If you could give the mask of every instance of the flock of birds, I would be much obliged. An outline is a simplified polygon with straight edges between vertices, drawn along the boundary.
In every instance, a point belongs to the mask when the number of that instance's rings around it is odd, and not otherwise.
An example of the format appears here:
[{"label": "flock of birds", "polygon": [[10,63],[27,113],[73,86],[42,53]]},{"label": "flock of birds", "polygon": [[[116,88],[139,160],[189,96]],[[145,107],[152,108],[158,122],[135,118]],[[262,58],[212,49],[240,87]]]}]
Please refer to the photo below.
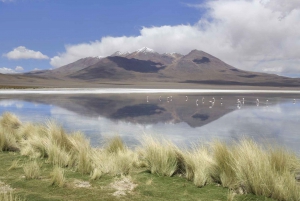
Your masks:
[{"label": "flock of birds", "polygon": [[[245,103],[245,98],[242,98],[241,101],[238,97],[236,104],[238,109],[241,109],[242,105],[246,104]],[[214,105],[216,101],[216,100],[213,96],[211,100],[209,100],[210,105],[209,108],[212,108]],[[166,99],[168,103],[173,101],[173,97],[168,95]],[[260,101],[257,97],[255,104],[256,102],[256,106],[259,106],[260,102]],[[265,102],[266,107],[268,107],[269,103],[269,101],[267,98]],[[221,96],[220,101],[221,107],[223,104],[223,99]],[[199,106],[199,99],[196,99],[196,106]],[[205,102],[205,98],[203,96],[202,98],[202,104],[206,103]],[[189,100],[188,96],[185,96],[185,101],[187,102]],[[162,96],[159,96],[159,100],[161,103],[162,99]],[[293,104],[297,103],[296,102],[296,99],[293,99]],[[147,96],[147,104],[149,101],[149,96]]]}]

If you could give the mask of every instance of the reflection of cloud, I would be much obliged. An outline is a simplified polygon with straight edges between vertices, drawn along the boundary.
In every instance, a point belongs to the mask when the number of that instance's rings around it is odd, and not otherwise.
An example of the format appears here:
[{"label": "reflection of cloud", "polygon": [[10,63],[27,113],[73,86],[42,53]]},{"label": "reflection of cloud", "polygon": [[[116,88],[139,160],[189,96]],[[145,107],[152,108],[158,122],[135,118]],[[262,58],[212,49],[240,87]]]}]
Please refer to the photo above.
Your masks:
[{"label": "reflection of cloud", "polygon": [[8,107],[13,106],[19,104],[21,104],[20,101],[14,100],[1,100],[0,102],[0,106],[3,107]]},{"label": "reflection of cloud", "polygon": [[20,109],[21,108],[23,108],[23,104],[21,103],[16,103],[16,107]]},{"label": "reflection of cloud", "polygon": [[0,102],[0,106],[3,107],[15,107],[21,109],[19,108],[23,108],[23,104],[22,101],[12,100],[3,100],[1,101]]}]

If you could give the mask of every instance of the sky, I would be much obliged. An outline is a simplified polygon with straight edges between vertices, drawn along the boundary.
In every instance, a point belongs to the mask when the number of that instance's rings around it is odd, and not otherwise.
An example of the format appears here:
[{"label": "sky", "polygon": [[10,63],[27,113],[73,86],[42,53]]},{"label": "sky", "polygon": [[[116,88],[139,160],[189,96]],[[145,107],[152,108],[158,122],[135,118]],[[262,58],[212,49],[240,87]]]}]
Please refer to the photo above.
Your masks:
[{"label": "sky", "polygon": [[201,50],[219,58],[230,65],[244,70],[271,73],[293,77],[300,77],[300,29],[298,28],[300,20],[300,0],[294,0],[157,0],[132,0],[128,1],[112,0],[76,0],[72,1],[60,0],[0,0],[0,73],[14,73],[57,68],[85,57],[94,56],[108,56],[117,51],[134,51],[143,47],[148,47],[160,53],[169,52],[176,52],[187,55],[193,49]]}]

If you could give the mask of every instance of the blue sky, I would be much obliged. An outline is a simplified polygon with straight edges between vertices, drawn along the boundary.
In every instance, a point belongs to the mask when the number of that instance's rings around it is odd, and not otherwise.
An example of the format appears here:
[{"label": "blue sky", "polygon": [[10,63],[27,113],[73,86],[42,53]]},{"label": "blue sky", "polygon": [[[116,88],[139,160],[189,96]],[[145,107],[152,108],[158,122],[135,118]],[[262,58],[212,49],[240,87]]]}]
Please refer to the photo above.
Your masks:
[{"label": "blue sky", "polygon": [[[144,26],[148,27],[155,26],[196,23],[201,16],[201,12],[193,8],[187,6],[186,3],[201,3],[201,1],[190,0],[186,2],[170,0],[156,0],[152,1],[140,0],[123,1],[115,0],[77,0],[73,1],[53,0],[16,0],[14,1],[0,2],[0,26],[2,27],[0,33],[0,54],[6,53],[19,46],[23,46],[31,50],[42,52],[45,55],[52,57],[64,51],[64,45],[98,40],[105,36],[134,36],[139,34],[139,30]],[[25,70],[31,70],[35,68],[43,69],[52,67],[48,60],[35,60],[31,59],[13,60],[2,56],[0,59],[0,67],[14,68],[21,65]]]},{"label": "blue sky", "polygon": [[117,0],[76,0],[72,1],[56,0],[0,0],[0,73],[30,71],[36,68],[41,69],[47,69],[59,67],[87,56],[107,56],[116,51],[133,51],[145,46],[151,48],[160,53],[167,52],[177,52],[185,54],[194,49],[203,50],[238,68],[247,70],[271,73],[296,77],[300,75],[300,30],[296,28],[300,20],[300,2],[296,0],[283,1],[279,0],[188,0],[184,1],[168,0],[154,0],[150,1],[140,0],[123,1]]}]

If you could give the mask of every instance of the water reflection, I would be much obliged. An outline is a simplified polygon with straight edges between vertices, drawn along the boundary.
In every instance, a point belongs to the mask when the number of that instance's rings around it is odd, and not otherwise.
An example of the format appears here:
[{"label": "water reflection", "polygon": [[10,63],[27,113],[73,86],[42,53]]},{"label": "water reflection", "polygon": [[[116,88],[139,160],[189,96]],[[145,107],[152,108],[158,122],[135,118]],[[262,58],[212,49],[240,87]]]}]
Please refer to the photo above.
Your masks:
[{"label": "water reflection", "polygon": [[82,130],[91,140],[94,146],[105,136],[116,134],[120,135],[129,145],[135,145],[142,134],[158,134],[163,135],[180,145],[188,145],[199,140],[206,142],[216,138],[228,141],[236,140],[243,136],[248,136],[262,143],[266,141],[281,144],[299,152],[300,137],[298,133],[300,126],[300,104],[295,100],[300,97],[273,95],[268,97],[260,95],[229,95],[219,94],[207,95],[185,94],[177,95],[173,94],[159,95],[153,94],[149,95],[124,94],[120,95],[45,95],[36,95],[0,96],[0,113],[7,111],[15,113],[24,121],[44,122],[47,118],[53,118],[69,131]]}]

